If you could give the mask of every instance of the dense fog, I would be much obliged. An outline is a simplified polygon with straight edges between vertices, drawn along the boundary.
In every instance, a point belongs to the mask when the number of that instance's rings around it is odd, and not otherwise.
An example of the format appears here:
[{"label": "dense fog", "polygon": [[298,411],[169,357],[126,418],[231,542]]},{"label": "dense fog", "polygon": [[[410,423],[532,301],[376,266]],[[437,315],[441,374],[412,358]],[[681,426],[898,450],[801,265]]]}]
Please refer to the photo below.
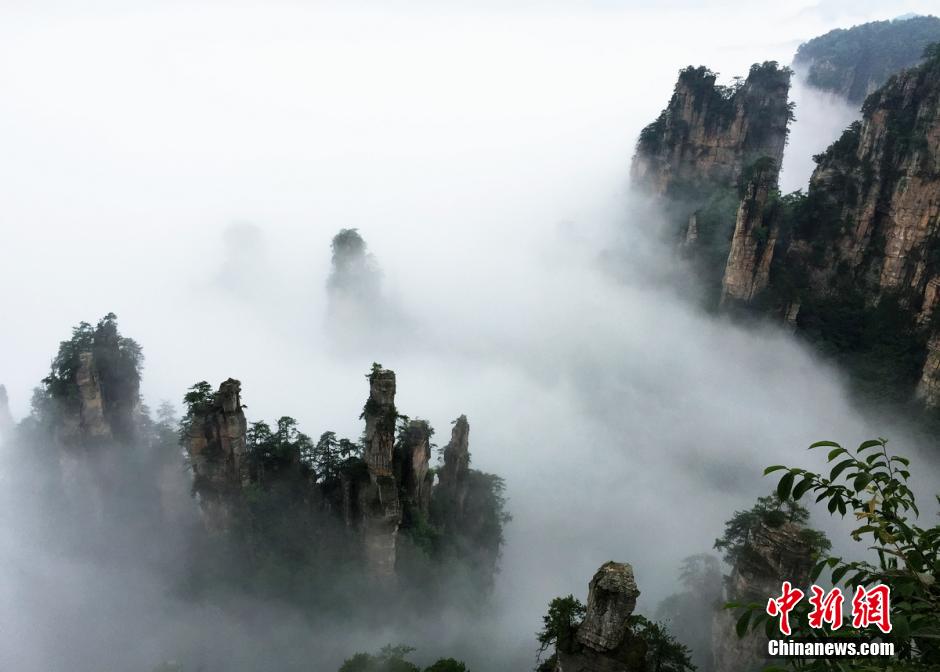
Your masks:
[{"label": "dense fog", "polygon": [[[392,623],[311,622],[275,603],[236,604],[231,611],[188,601],[163,581],[196,521],[195,506],[183,490],[179,537],[152,539],[130,512],[114,525],[83,524],[79,510],[59,520],[36,464],[5,444],[0,475],[0,668],[20,671],[150,670],[163,660],[177,659],[201,670],[332,670],[351,653],[400,642],[418,647],[417,660],[453,654],[475,670],[523,670],[535,660],[534,634],[549,600],[560,593],[586,596],[587,582],[600,563],[611,559],[633,563],[645,614],[673,590],[681,558],[709,550],[725,519],[773,486],[760,472],[768,464],[818,465],[804,447],[821,438],[851,443],[881,435],[920,464],[919,484],[937,482],[913,430],[851,404],[840,374],[775,325],[736,325],[700,310],[671,248],[658,241],[660,222],[653,207],[628,191],[629,163],[638,131],[665,107],[680,67],[704,63],[729,80],[759,60],[790,61],[798,43],[835,27],[927,9],[927,3],[807,3],[771,7],[734,3],[674,3],[520,3],[480,6],[264,3],[69,6],[53,2],[0,10],[0,85],[5,92],[0,163],[0,373],[16,420],[28,416],[30,395],[71,326],[112,312],[144,349],[143,397],[152,409],[165,399],[176,405],[193,382],[239,378],[249,420],[295,416],[305,432],[357,436],[372,361],[397,371],[399,410],[431,421],[444,444],[452,419],[468,415],[473,465],[505,477],[511,514],[491,612],[469,616],[457,608],[432,618],[406,613]],[[797,79],[792,94],[798,105],[782,179],[784,190],[804,188],[817,154],[853,119],[853,111],[806,90]],[[369,288],[355,310],[338,309],[331,291],[331,239],[341,229],[358,229],[371,255]],[[94,552],[62,554],[70,537],[92,536]],[[825,529],[843,530],[820,510],[813,521]],[[102,550],[114,546],[113,562],[102,562]]]}]

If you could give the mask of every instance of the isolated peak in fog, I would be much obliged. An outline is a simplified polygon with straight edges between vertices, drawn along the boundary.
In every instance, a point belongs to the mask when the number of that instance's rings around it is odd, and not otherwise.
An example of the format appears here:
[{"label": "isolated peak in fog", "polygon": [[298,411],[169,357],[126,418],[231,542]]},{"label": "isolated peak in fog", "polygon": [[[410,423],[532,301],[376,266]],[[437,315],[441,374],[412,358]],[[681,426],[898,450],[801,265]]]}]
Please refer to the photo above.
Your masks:
[{"label": "isolated peak in fog", "polygon": [[395,297],[383,284],[383,276],[376,258],[369,251],[365,240],[356,228],[343,228],[332,238],[331,270],[326,282],[328,304],[327,313],[327,331],[335,343],[372,358],[399,347],[408,332],[412,322]]},{"label": "isolated peak in fog", "polygon": [[333,237],[331,244],[332,254],[332,270],[327,282],[328,290],[336,300],[350,301],[362,304],[370,304],[379,301],[381,290],[381,274],[375,259],[367,250],[367,244],[356,228],[342,229]]}]

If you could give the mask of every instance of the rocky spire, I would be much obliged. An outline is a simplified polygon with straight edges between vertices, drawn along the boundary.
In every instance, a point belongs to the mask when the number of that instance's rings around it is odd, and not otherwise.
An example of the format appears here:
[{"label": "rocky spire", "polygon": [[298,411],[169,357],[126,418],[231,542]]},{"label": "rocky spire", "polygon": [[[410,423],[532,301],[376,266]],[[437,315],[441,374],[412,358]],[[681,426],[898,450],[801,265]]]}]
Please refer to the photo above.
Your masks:
[{"label": "rocky spire", "polygon": [[721,300],[723,304],[729,299],[748,302],[765,289],[769,281],[770,269],[779,230],[773,193],[777,184],[777,165],[770,160],[756,162],[744,188],[745,193],[737,212],[735,228],[723,278]]},{"label": "rocky spire", "polygon": [[360,487],[358,494],[359,503],[358,508],[362,513],[362,526],[365,556],[371,575],[381,581],[388,581],[394,579],[398,530],[402,519],[402,509],[399,499],[399,486],[394,477],[393,467],[395,428],[398,417],[394,402],[396,387],[394,371],[383,369],[379,364],[375,364],[369,377],[370,393],[362,415],[365,421],[364,446],[364,460],[368,469],[369,482]]},{"label": "rocky spire", "polygon": [[230,378],[221,384],[218,391],[192,405],[190,413],[184,421],[185,429],[185,445],[194,474],[194,489],[198,495],[207,526],[212,531],[223,531],[228,529],[239,505],[242,488],[248,483],[247,445],[247,424],[240,398],[241,385],[239,381]]},{"label": "rocky spire", "polygon": [[399,450],[400,468],[400,488],[404,502],[409,507],[427,517],[430,502],[432,479],[429,468],[431,452],[430,444],[431,430],[429,424],[422,420],[411,420],[400,434]]},{"label": "rocky spire", "polygon": [[659,118],[642,130],[631,172],[633,181],[656,195],[683,198],[708,197],[714,188],[733,187],[744,168],[761,157],[769,157],[780,165],[786,140],[790,113],[787,101],[791,72],[773,62],[753,65],[747,78],[738,88],[716,86],[717,74],[703,67],[689,67],[681,71],[671,99]]},{"label": "rocky spire", "polygon": [[[940,403],[936,346],[940,341],[940,333],[934,325],[940,279],[940,64],[940,48],[919,66],[896,75],[864,102],[862,120],[854,123],[823,153],[816,157],[817,165],[811,178],[807,197],[795,212],[789,235],[776,252],[770,282],[780,303],[779,310],[790,312],[786,304],[800,303],[799,322],[819,324],[833,305],[847,306],[858,318],[841,320],[854,325],[886,301],[885,313],[892,312],[897,339],[905,339],[913,352],[919,351],[926,359],[917,390],[929,406]],[[904,363],[888,360],[882,365],[903,367]],[[733,290],[746,295],[747,282]],[[908,380],[913,377],[905,372],[899,376]]]},{"label": "rocky spire", "polygon": [[590,582],[588,601],[583,622],[577,627],[576,642],[568,650],[556,650],[552,672],[645,672],[647,646],[644,640],[636,636],[631,626],[631,618],[640,592],[637,587],[631,565],[610,561],[600,567]]},{"label": "rocky spire", "polygon": [[[782,581],[786,580],[797,586],[808,585],[813,562],[814,549],[803,534],[805,527],[793,522],[785,522],[775,527],[759,521],[750,531],[746,552],[739,555],[726,582],[727,600],[742,603],[754,602],[763,603],[771,596],[779,594]],[[762,667],[766,654],[766,639],[761,632],[752,631],[742,638],[736,636],[736,617],[732,610],[722,609],[717,611],[713,620],[713,648],[715,659],[714,669],[729,672],[746,672]]]},{"label": "rocky spire", "polygon": [[391,476],[395,437],[395,427],[398,417],[394,402],[396,387],[395,375],[393,371],[381,368],[377,363],[369,376],[370,386],[370,393],[362,415],[365,421],[364,448],[364,458],[370,473],[376,476]]},{"label": "rocky spire", "polygon": [[6,440],[11,434],[14,427],[14,422],[9,407],[9,402],[7,392],[5,386],[0,383],[0,441]]},{"label": "rocky spire", "polygon": [[443,464],[438,474],[439,482],[434,495],[443,505],[445,528],[454,528],[464,516],[469,485],[468,481],[470,457],[469,452],[469,424],[465,415],[461,415],[454,423],[450,442],[445,447],[443,453]]},{"label": "rocky spire", "polygon": [[640,593],[636,585],[632,568],[629,564],[611,562],[601,565],[589,584],[589,594],[585,618],[578,630],[578,639],[581,643],[598,651],[610,651],[616,649],[622,642],[629,628],[629,619],[636,605],[636,601]]}]

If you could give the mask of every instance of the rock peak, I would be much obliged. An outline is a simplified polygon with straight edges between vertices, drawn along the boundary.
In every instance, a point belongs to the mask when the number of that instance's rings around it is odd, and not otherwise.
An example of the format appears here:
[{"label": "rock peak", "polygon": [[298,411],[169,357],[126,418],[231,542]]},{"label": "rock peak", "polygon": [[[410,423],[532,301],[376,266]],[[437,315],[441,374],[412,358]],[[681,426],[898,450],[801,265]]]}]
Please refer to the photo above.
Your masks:
[{"label": "rock peak", "polygon": [[0,442],[9,436],[13,429],[14,423],[9,407],[9,402],[7,392],[5,386],[0,383]]},{"label": "rock peak", "polygon": [[578,638],[581,643],[598,651],[610,651],[618,648],[629,630],[629,619],[633,612],[640,592],[637,587],[631,565],[609,561],[599,568],[589,584],[589,594],[585,618],[578,630]]}]

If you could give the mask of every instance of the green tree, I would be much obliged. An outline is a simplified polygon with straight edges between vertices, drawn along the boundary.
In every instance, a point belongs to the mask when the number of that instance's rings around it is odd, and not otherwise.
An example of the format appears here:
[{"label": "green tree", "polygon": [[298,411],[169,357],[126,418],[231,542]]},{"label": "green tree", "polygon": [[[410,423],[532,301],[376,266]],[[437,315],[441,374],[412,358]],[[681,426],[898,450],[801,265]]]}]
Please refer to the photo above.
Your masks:
[{"label": "green tree", "polygon": [[543,618],[543,629],[536,634],[540,645],[537,658],[541,658],[542,654],[553,646],[558,650],[565,652],[569,652],[573,650],[575,643],[575,637],[578,625],[585,614],[585,605],[572,595],[564,597],[556,597],[550,602],[548,612]]},{"label": "green tree", "polygon": [[334,431],[328,431],[323,433],[312,448],[311,457],[313,467],[320,481],[331,481],[339,477],[342,467],[352,458],[358,457],[361,452],[360,446],[349,439],[337,439]]},{"label": "green tree", "polygon": [[[777,527],[789,522],[804,526],[809,520],[809,511],[794,501],[779,497],[777,494],[759,498],[754,507],[745,511],[736,511],[726,525],[723,536],[715,540],[714,548],[723,552],[724,559],[730,564],[734,565],[748,549],[753,533],[762,525]],[[801,532],[802,539],[818,552],[828,550],[831,544],[821,532],[805,527]]]},{"label": "green tree", "polygon": [[440,659],[431,665],[425,668],[424,672],[470,672],[465,664],[452,658],[448,658],[444,659]]},{"label": "green tree", "polygon": [[645,641],[647,645],[647,672],[691,672],[696,669],[691,660],[691,653],[689,649],[680,643],[671,635],[663,624],[651,621],[640,615],[631,616],[631,626],[637,636]]},{"label": "green tree", "polygon": [[274,430],[265,422],[251,423],[247,433],[247,447],[250,467],[253,469],[259,483],[263,483],[266,474],[287,470],[291,467],[301,465],[309,465],[312,458],[314,447],[310,438],[298,430],[296,420],[288,415],[278,419]]},{"label": "green tree", "polygon": [[[387,645],[376,654],[357,653],[345,661],[338,672],[421,672],[420,668],[405,658],[415,650],[411,647],[400,645],[395,646]],[[438,661],[426,668],[424,672],[469,672],[465,664],[452,658],[438,659]]]}]

